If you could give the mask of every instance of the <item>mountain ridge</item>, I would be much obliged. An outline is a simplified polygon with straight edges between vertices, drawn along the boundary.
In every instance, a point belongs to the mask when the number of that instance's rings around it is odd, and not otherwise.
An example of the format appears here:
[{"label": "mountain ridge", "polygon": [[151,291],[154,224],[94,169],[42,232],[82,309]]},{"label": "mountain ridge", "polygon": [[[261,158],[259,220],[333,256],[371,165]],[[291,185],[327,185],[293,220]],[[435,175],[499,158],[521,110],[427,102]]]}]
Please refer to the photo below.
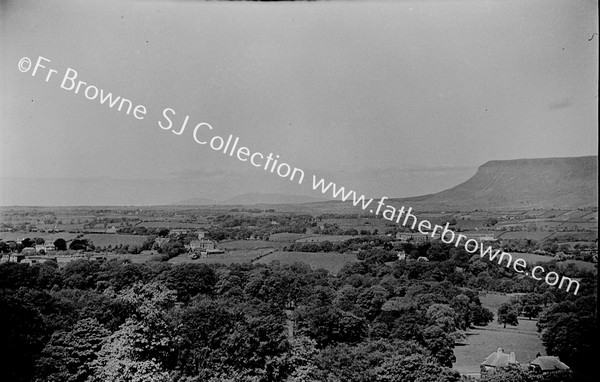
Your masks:
[{"label": "mountain ridge", "polygon": [[583,156],[581,157],[553,158],[539,158],[489,161],[480,166],[475,175],[466,181],[448,189],[436,193],[406,198],[391,198],[397,202],[412,202],[418,205],[432,205],[448,208],[460,209],[469,208],[473,209],[486,208],[581,208],[597,206],[598,156]]}]

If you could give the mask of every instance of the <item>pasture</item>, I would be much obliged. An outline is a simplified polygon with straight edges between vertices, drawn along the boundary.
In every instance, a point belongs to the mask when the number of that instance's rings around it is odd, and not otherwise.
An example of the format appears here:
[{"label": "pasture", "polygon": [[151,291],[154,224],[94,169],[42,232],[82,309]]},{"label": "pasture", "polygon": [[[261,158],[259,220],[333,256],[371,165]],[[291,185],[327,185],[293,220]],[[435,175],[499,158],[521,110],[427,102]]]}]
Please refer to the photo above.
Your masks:
[{"label": "pasture", "polygon": [[127,245],[131,246],[135,245],[140,246],[147,240],[147,236],[139,235],[113,234],[86,234],[82,237],[89,240],[97,247],[107,247],[110,245],[113,247],[120,245]]},{"label": "pasture", "polygon": [[546,262],[554,260],[554,257],[541,255],[530,253],[522,253],[510,252],[510,253],[515,261],[517,258],[521,258],[524,260],[529,264],[535,264],[539,262]]},{"label": "pasture", "polygon": [[220,254],[212,254],[205,258],[191,259],[188,254],[182,254],[169,260],[170,263],[178,264],[183,263],[194,263],[217,264],[217,263],[227,265],[235,263],[248,263],[258,257],[262,256],[266,253],[273,251],[273,248],[262,248],[264,249],[244,250],[236,250],[230,251]]},{"label": "pasture", "polygon": [[453,368],[462,374],[477,375],[480,370],[480,364],[489,354],[495,351],[500,347],[507,353],[514,352],[518,363],[525,364],[535,359],[537,353],[545,354],[545,349],[542,343],[539,333],[537,333],[536,324],[537,320],[530,320],[519,318],[519,325],[515,327],[509,326],[505,329],[494,322],[484,327],[479,327],[467,331],[467,338],[461,343],[456,346],[454,350],[456,361]]},{"label": "pasture", "polygon": [[361,236],[339,235],[314,235],[310,236],[296,240],[296,242],[303,243],[309,243],[313,242],[317,243],[326,241],[333,242],[340,242]]},{"label": "pasture", "polygon": [[274,233],[276,234],[271,234],[269,237],[269,241],[272,242],[278,242],[291,243],[296,241],[296,240],[308,237],[309,235],[304,234],[300,233]]},{"label": "pasture", "polygon": [[526,231],[497,231],[497,236],[501,239],[529,239],[538,241],[542,241],[553,234],[553,232],[543,231],[530,232]]},{"label": "pasture", "polygon": [[234,241],[222,241],[218,243],[218,248],[221,248],[229,250],[248,250],[262,248],[270,248],[276,246],[275,243],[271,243],[270,241],[252,240],[238,240]]},{"label": "pasture", "polygon": [[[545,350],[536,326],[537,320],[529,320],[520,316],[518,326],[508,326],[504,328],[495,321],[483,327],[476,327],[467,331],[467,336],[464,341],[456,345],[454,352],[456,359],[453,368],[463,374],[479,376],[481,362],[491,353],[495,351],[500,347],[507,353],[514,352],[518,362],[525,364],[535,359],[537,353],[545,354]],[[488,293],[480,296],[481,304],[496,314],[498,308],[502,303],[507,302],[514,294]]]}]

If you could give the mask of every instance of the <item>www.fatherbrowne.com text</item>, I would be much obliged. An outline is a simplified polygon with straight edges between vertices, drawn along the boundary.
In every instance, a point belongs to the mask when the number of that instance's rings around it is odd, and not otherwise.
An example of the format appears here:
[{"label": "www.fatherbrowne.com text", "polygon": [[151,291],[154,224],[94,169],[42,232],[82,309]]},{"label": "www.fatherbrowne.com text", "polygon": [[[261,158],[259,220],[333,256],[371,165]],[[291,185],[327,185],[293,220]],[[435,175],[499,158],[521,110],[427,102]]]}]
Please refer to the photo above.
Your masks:
[{"label": "www.fatherbrowne.com text", "polygon": [[[524,259],[520,258],[513,259],[511,254],[464,235],[456,233],[449,229],[449,222],[444,226],[434,225],[426,219],[419,220],[411,208],[398,208],[384,203],[390,198],[384,196],[372,207],[373,199],[368,199],[363,195],[358,196],[356,192],[337,185],[322,178],[312,175],[312,189],[331,196],[335,199],[350,202],[356,207],[375,215],[430,236],[447,244],[454,243],[455,247],[463,246],[468,253],[476,254],[512,269],[516,272],[537,280],[543,280],[547,284],[577,294],[580,286],[578,281],[552,271],[548,272],[541,266],[530,267]],[[144,120],[148,113],[147,107],[142,104],[136,104],[129,99],[111,93],[80,79],[77,71],[71,68],[60,70],[49,67],[52,60],[39,56],[34,64],[30,58],[24,56],[18,63],[18,69],[25,74],[31,70],[32,78],[39,74],[46,83],[53,82],[58,83],[61,89],[78,94],[91,101],[95,101],[111,109],[140,121]],[[196,143],[244,162],[302,185],[305,179],[305,171],[282,161],[280,155],[271,153],[267,154],[252,150],[240,143],[240,138],[229,134],[227,138],[214,134],[213,126],[205,122],[200,122],[188,130]],[[167,107],[162,110],[160,119],[156,123],[161,130],[170,131],[176,136],[184,135],[191,116],[182,117],[173,108]]]}]

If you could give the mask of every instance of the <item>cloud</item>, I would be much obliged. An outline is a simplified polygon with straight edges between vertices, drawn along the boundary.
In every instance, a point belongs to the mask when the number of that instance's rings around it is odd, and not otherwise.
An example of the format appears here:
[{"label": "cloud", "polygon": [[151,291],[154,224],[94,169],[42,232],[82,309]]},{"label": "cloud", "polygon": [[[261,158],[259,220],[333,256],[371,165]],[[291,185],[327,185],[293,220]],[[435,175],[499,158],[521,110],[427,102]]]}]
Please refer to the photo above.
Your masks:
[{"label": "cloud", "polygon": [[569,98],[564,98],[563,100],[555,102],[550,103],[548,107],[549,107],[550,110],[556,110],[565,108],[569,107],[574,104],[573,103]]}]

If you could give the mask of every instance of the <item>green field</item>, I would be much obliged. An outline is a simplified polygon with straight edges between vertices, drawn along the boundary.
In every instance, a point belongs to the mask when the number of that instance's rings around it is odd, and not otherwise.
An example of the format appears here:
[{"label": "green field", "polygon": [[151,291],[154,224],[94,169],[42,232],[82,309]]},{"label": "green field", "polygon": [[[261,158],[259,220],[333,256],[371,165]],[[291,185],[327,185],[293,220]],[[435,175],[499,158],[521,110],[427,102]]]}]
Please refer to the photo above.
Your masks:
[{"label": "green field", "polygon": [[[116,259],[117,260],[128,260],[132,263],[144,263],[151,260],[157,253],[133,254],[113,254],[109,253],[109,254],[102,253],[97,255],[104,257],[108,260]],[[96,254],[93,255],[96,256]]]},{"label": "green field", "polygon": [[469,330],[467,333],[467,337],[463,344],[457,345],[454,350],[456,361],[453,367],[462,374],[474,375],[479,373],[481,362],[491,353],[495,351],[500,347],[507,353],[514,352],[518,363],[525,364],[535,359],[537,353],[544,354],[545,350],[539,335],[536,330],[536,320],[527,320],[519,319],[519,325],[516,327],[508,327],[504,329],[496,324],[492,323],[485,327]]},{"label": "green field", "polygon": [[282,252],[278,251],[271,254],[260,259],[255,263],[262,263],[267,264],[273,261],[278,261],[284,264],[290,264],[296,262],[306,263],[315,269],[320,268],[325,269],[335,275],[347,263],[357,262],[356,255],[352,254],[341,254],[336,252],[320,253],[296,252]]},{"label": "green field", "polygon": [[510,252],[510,253],[515,261],[517,258],[521,258],[524,260],[529,264],[535,264],[539,262],[546,262],[554,260],[554,257],[550,256],[546,256],[530,253],[522,253]]},{"label": "green field", "polygon": [[553,232],[543,231],[539,232],[517,231],[512,232],[508,231],[497,231],[497,237],[504,240],[509,239],[530,239],[538,241],[542,241],[553,234]]},{"label": "green field", "polygon": [[269,241],[272,242],[283,242],[287,243],[294,242],[299,239],[304,238],[310,236],[305,234],[299,233],[274,233],[276,234],[271,234],[269,237]]},{"label": "green field", "polygon": [[222,254],[215,254],[208,256],[210,257],[195,259],[191,259],[188,254],[182,254],[169,260],[169,262],[176,264],[185,263],[197,263],[214,264],[218,263],[227,265],[235,263],[247,263],[260,256],[273,250],[273,248],[261,248],[263,249],[245,250],[238,250],[228,251]]},{"label": "green field", "polygon": [[314,235],[296,240],[296,242],[305,243],[315,242],[315,243],[327,241],[334,242],[339,242],[347,240],[358,237],[360,236],[340,235]]},{"label": "green field", "polygon": [[89,239],[96,247],[107,247],[109,244],[113,247],[120,244],[125,245],[136,245],[141,246],[146,240],[148,236],[138,235],[112,234],[86,234],[82,237],[85,239]]},{"label": "green field", "polygon": [[252,240],[236,240],[238,241],[221,242],[220,241],[216,247],[231,250],[245,250],[261,248],[268,248],[276,246],[275,243],[271,243],[270,241]]},{"label": "green field", "polygon": [[[533,265],[539,262],[541,263],[551,261],[555,258],[551,256],[546,256],[529,253],[515,253],[510,253],[513,257],[513,261],[519,258],[524,259],[528,264]],[[565,267],[569,264],[575,264],[578,268],[586,270],[591,270],[596,269],[596,264],[580,260],[571,259],[563,261],[557,263],[561,267]]]},{"label": "green field", "polygon": [[592,263],[579,260],[574,260],[570,259],[572,260],[567,260],[558,263],[560,267],[565,267],[569,264],[574,264],[579,268],[584,269],[590,271],[596,269],[597,269],[597,264]]}]

